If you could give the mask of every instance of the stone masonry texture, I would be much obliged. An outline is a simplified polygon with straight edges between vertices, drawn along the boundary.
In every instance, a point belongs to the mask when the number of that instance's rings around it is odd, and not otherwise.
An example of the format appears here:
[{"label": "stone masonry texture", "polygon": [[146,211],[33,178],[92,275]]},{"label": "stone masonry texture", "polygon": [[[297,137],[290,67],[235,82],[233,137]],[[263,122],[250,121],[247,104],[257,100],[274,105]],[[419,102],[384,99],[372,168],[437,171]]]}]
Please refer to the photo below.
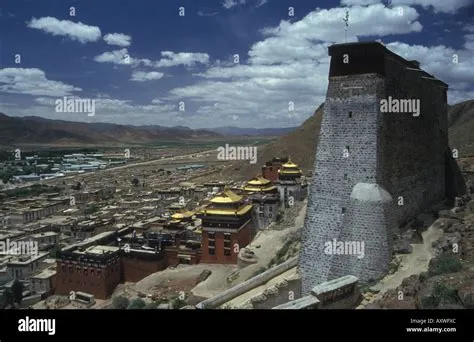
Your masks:
[{"label": "stone masonry texture", "polygon": [[[307,295],[314,286],[320,283],[350,274],[359,278],[362,283],[378,279],[387,272],[392,252],[392,235],[401,223],[433,204],[446,198],[446,167],[448,155],[447,116],[447,85],[421,70],[416,63],[408,61],[391,52],[378,43],[335,44],[329,48],[331,63],[327,95],[316,154],[313,179],[310,185],[306,216],[302,236],[302,247],[299,259],[299,269],[302,279],[302,295]],[[380,112],[380,101],[390,96],[394,99],[420,100],[420,115],[416,117],[409,113]],[[355,241],[364,243],[364,258],[359,258],[355,255],[337,255],[325,253],[325,243],[334,239],[344,242]]]}]

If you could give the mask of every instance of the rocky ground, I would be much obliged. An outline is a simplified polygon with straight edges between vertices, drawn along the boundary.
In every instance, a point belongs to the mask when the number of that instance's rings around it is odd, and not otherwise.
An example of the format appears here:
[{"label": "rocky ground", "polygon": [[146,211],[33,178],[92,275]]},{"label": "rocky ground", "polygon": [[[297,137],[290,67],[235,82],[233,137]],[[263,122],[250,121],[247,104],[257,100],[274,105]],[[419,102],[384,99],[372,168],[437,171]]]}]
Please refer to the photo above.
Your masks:
[{"label": "rocky ground", "polygon": [[[430,242],[428,266],[426,270],[418,274],[412,274],[402,280],[400,284],[388,288],[380,284],[364,290],[364,300],[359,308],[408,309],[474,309],[474,201],[468,195],[457,200],[454,208],[450,210],[439,210],[437,214],[438,218],[430,228],[431,230],[439,228],[442,232],[437,238]],[[420,234],[423,239],[428,231],[419,232],[424,229],[421,223],[416,221],[415,226],[400,235],[400,240],[396,242],[398,255],[394,260],[401,259],[400,253],[410,253],[427,241],[420,241]],[[406,267],[406,263],[415,258],[407,258],[404,263],[395,264],[393,274],[398,274],[397,267]]]}]

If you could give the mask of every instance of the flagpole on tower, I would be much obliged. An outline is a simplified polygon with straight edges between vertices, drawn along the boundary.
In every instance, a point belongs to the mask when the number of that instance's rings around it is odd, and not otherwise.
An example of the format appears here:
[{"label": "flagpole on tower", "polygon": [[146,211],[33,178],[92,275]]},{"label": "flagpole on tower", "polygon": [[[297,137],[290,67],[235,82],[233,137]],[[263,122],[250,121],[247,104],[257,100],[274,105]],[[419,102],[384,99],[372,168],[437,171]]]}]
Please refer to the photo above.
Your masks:
[{"label": "flagpole on tower", "polygon": [[345,41],[347,44],[347,34],[349,18],[349,12],[347,9],[345,13],[346,14],[344,19],[343,17],[343,21],[345,22]]}]

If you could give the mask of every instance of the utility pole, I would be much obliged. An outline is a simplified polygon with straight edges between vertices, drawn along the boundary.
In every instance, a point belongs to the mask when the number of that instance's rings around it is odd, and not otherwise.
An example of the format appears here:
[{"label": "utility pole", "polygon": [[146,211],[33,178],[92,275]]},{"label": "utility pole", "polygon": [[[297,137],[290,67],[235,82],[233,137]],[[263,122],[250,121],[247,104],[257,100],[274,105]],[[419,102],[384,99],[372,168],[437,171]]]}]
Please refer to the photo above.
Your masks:
[{"label": "utility pole", "polygon": [[345,41],[347,44],[347,34],[349,18],[349,12],[347,9],[345,13],[346,14],[344,19],[343,17],[343,21],[345,22]]}]

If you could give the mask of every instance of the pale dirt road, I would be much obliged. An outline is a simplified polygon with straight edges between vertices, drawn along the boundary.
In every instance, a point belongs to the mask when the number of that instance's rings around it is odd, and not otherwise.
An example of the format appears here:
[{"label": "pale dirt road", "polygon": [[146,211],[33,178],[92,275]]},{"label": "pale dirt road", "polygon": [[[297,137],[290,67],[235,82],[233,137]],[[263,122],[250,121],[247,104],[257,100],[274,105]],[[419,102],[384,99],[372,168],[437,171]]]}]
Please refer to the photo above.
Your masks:
[{"label": "pale dirt road", "polygon": [[400,266],[396,272],[385,277],[377,284],[372,288],[380,291],[370,302],[381,298],[384,293],[391,289],[395,289],[402,284],[402,281],[406,278],[412,275],[419,274],[428,270],[429,262],[434,256],[432,245],[432,242],[436,241],[443,235],[443,231],[439,226],[439,220],[433,223],[427,230],[422,233],[423,240],[423,244],[412,244],[413,249],[412,253],[403,255],[400,256],[401,260]]}]

